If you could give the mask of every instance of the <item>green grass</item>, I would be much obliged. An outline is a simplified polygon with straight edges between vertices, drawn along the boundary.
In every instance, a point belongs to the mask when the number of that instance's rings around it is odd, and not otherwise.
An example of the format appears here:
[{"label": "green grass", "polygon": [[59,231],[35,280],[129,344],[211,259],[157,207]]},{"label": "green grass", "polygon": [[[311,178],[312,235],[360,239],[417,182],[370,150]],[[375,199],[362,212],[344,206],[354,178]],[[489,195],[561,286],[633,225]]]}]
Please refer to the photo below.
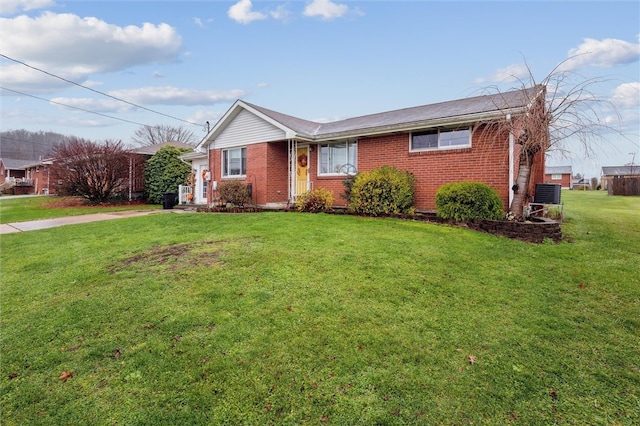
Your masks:
[{"label": "green grass", "polygon": [[69,197],[52,197],[42,196],[40,197],[34,197],[12,198],[4,199],[0,196],[0,223],[10,223],[77,215],[127,210],[158,209],[158,205],[141,204],[101,205],[95,206],[87,205],[83,205],[80,199]]},{"label": "green grass", "polygon": [[[390,424],[495,424],[632,425],[640,419],[640,244],[640,198],[607,197],[604,193],[562,192],[567,221],[562,228],[574,243],[532,245],[463,229],[411,221],[292,213],[155,215],[1,236],[0,394],[2,425],[96,424]],[[74,373],[65,381],[58,379],[64,371]]]}]

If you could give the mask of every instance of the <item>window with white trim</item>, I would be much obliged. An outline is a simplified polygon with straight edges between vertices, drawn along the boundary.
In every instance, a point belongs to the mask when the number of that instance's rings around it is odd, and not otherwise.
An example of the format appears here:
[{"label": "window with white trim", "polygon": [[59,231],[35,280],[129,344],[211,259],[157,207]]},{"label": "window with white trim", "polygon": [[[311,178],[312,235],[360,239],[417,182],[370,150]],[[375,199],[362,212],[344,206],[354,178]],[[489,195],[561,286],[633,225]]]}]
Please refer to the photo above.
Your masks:
[{"label": "window with white trim", "polygon": [[562,174],[559,174],[555,173],[551,175],[551,179],[554,180],[561,180],[562,178]]},{"label": "window with white trim", "polygon": [[354,174],[357,170],[357,141],[347,141],[343,142],[322,144],[319,145],[319,175],[335,175]]},{"label": "window with white trim", "polygon": [[410,147],[410,151],[417,151],[441,149],[463,148],[471,146],[471,127],[455,129],[433,129],[426,131],[414,132],[411,134]]},{"label": "window with white trim", "polygon": [[246,175],[246,148],[240,148],[226,149],[222,151],[222,177],[242,177]]}]

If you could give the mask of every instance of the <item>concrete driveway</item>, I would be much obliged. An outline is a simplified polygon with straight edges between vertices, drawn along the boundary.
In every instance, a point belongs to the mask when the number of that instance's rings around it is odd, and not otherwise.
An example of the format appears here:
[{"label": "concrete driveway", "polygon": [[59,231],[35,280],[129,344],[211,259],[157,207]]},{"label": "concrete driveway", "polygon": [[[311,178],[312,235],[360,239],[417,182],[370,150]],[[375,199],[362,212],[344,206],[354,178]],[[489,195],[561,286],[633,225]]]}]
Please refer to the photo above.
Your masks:
[{"label": "concrete driveway", "polygon": [[122,211],[101,213],[62,217],[58,218],[0,224],[0,234],[4,234],[37,230],[69,225],[124,218],[143,216],[152,214],[169,213],[184,213],[186,210],[178,209],[172,210],[150,210],[128,211]]}]

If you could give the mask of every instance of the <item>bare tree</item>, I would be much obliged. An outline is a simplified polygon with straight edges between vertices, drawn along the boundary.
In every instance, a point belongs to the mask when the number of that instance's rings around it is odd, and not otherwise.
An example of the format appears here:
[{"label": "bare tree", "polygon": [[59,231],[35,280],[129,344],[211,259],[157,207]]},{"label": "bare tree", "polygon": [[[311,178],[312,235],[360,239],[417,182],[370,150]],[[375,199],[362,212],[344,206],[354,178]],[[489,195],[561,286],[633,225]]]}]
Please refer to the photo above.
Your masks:
[{"label": "bare tree", "polygon": [[135,131],[131,141],[141,146],[155,145],[167,142],[180,142],[188,144],[195,145],[198,141],[194,132],[187,129],[181,126],[175,127],[167,125],[159,125],[155,126],[142,126]]},{"label": "bare tree", "polygon": [[[527,64],[528,80],[517,79],[519,86],[514,90],[521,90],[523,95],[528,98],[528,109],[521,114],[514,116],[508,114],[509,107],[504,108],[505,113],[502,119],[487,123],[484,131],[496,131],[512,135],[516,146],[518,168],[510,211],[519,217],[523,214],[523,209],[530,195],[529,190],[532,168],[535,158],[553,150],[567,153],[564,143],[568,140],[578,140],[586,156],[592,156],[595,144],[604,140],[605,132],[616,131],[605,120],[605,111],[617,111],[613,104],[595,95],[593,91],[594,86],[605,81],[601,78],[586,78],[570,70],[567,64],[573,57],[560,63],[538,83]],[[494,86],[484,89],[487,93],[496,94],[506,93]]]},{"label": "bare tree", "polygon": [[71,138],[65,142],[53,147],[54,158],[52,172],[61,182],[59,190],[63,193],[80,196],[92,203],[100,203],[108,201],[121,189],[128,177],[129,155],[120,141],[113,141],[109,140],[99,143],[77,138]]}]

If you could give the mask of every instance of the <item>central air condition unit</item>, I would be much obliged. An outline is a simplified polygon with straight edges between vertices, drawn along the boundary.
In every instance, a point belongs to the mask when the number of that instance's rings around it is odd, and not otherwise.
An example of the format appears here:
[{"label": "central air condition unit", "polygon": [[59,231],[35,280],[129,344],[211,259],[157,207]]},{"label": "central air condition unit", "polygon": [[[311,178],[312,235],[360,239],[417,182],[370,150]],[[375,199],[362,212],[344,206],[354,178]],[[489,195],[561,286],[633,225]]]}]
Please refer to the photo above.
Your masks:
[{"label": "central air condition unit", "polygon": [[536,184],[535,194],[534,199],[534,203],[541,204],[560,204],[561,185],[557,184]]}]

